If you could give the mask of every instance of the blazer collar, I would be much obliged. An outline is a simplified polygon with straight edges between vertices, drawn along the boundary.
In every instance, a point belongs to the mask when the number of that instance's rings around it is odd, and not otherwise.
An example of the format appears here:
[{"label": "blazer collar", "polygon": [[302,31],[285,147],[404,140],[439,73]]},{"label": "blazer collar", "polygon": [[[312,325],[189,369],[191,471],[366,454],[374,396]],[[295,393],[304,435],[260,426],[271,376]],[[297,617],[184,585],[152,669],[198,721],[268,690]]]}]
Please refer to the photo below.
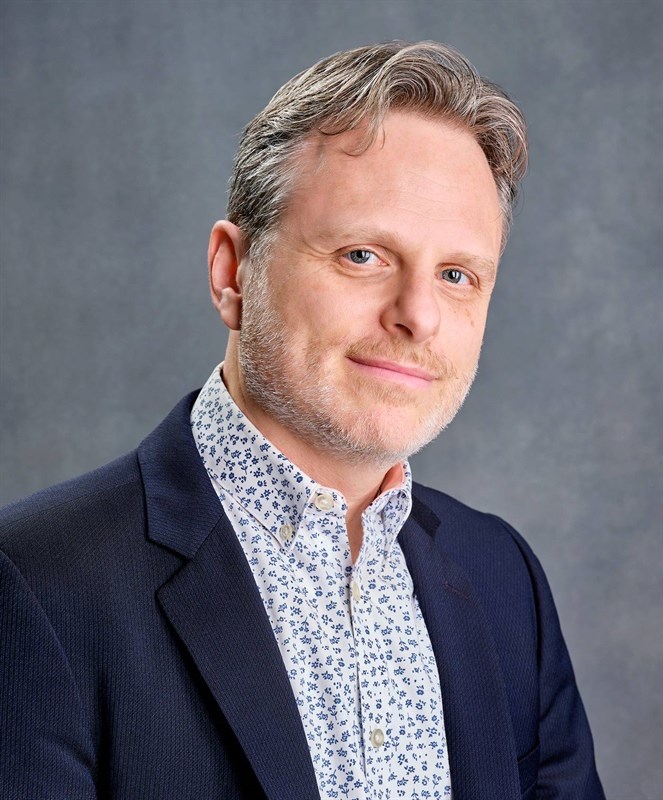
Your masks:
[{"label": "blazer collar", "polygon": [[190,430],[189,414],[197,393],[187,396],[140,446],[138,453],[145,489],[149,539],[179,553],[186,560],[181,568],[156,593],[161,607],[192,658],[238,740],[269,800],[311,800],[319,796],[308,745],[286,670],[254,580],[236,536],[227,519],[200,458]]},{"label": "blazer collar", "polygon": [[427,628],[435,655],[440,679],[452,786],[454,800],[520,800],[520,792],[515,745],[505,689],[494,641],[484,614],[468,576],[460,566],[443,553],[443,537],[457,522],[451,514],[443,529],[436,514],[414,494],[412,514],[398,537],[414,584],[414,588]]}]

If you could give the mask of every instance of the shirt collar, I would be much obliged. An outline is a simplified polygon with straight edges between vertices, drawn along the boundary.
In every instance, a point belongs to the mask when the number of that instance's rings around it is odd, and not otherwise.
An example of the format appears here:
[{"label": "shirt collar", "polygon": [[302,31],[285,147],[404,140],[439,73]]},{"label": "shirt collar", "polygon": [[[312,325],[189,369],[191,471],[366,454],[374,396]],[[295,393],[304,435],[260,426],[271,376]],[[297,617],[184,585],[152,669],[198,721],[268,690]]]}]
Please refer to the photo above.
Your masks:
[{"label": "shirt collar", "polygon": [[[240,410],[223,383],[220,364],[212,373],[197,398],[191,413],[192,432],[199,452],[212,481],[221,492],[230,495],[249,514],[281,541],[284,546],[290,546],[309,503],[314,503],[321,494],[332,495],[338,512],[345,513],[345,498],[336,490],[322,486],[304,473],[282,453],[274,447]],[[406,461],[394,465],[385,475],[377,497],[363,513],[374,519],[380,519],[385,535],[383,546],[389,551],[409,512],[411,505],[411,470]]]}]

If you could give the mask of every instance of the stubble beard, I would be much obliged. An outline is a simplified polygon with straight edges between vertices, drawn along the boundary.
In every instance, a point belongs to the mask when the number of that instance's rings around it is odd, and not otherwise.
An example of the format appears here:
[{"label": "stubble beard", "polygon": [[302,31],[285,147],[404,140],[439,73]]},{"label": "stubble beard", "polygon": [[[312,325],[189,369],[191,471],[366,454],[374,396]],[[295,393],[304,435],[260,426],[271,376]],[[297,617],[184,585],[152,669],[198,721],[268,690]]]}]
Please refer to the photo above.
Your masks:
[{"label": "stubble beard", "polygon": [[[448,361],[442,361],[428,351],[422,352],[403,342],[378,343],[369,341],[312,343],[304,355],[312,380],[293,375],[287,366],[292,361],[287,323],[275,306],[266,271],[253,265],[244,293],[239,349],[239,362],[244,393],[258,407],[306,443],[346,463],[368,465],[385,469],[406,459],[432,441],[452,420],[464,402],[476,374],[478,357],[470,372],[459,374]],[[378,358],[413,363],[433,373],[443,385],[438,406],[420,415],[411,426],[411,435],[401,442],[395,441],[394,430],[398,423],[386,413],[372,414],[365,406],[368,397],[376,408],[387,406],[396,410],[413,404],[412,390],[398,384],[392,384],[357,375],[356,385],[348,386],[349,395],[364,398],[363,411],[348,409],[348,397],[340,396],[332,375],[325,375],[323,355],[330,345],[349,357]]]}]

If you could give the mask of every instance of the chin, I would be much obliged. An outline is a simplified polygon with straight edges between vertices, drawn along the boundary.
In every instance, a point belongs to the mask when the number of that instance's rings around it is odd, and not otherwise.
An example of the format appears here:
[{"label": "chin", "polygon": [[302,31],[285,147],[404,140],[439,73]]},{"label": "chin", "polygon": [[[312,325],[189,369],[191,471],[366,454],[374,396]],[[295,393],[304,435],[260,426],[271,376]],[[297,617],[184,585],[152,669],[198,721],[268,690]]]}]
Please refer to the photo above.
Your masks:
[{"label": "chin", "polygon": [[408,458],[435,438],[446,425],[448,420],[440,420],[439,416],[428,418],[422,421],[421,417],[414,417],[411,413],[403,414],[401,409],[382,408],[377,414],[369,411],[358,412],[350,419],[336,420],[329,426],[317,426],[320,447],[353,463],[369,463],[386,469]]}]

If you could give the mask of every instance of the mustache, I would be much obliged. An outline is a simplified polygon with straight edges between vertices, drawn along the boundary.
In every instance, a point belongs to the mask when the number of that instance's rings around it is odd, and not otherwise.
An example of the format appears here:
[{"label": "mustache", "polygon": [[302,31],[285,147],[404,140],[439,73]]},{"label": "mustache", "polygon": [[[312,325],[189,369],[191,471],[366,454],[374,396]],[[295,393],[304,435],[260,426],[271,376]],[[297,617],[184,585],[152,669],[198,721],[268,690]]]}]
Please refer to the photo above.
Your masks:
[{"label": "mustache", "polygon": [[353,359],[383,360],[415,366],[429,373],[437,379],[447,379],[456,377],[456,371],[450,361],[443,356],[434,353],[426,347],[417,347],[402,341],[377,342],[365,339],[349,345],[346,351],[346,357]]}]

